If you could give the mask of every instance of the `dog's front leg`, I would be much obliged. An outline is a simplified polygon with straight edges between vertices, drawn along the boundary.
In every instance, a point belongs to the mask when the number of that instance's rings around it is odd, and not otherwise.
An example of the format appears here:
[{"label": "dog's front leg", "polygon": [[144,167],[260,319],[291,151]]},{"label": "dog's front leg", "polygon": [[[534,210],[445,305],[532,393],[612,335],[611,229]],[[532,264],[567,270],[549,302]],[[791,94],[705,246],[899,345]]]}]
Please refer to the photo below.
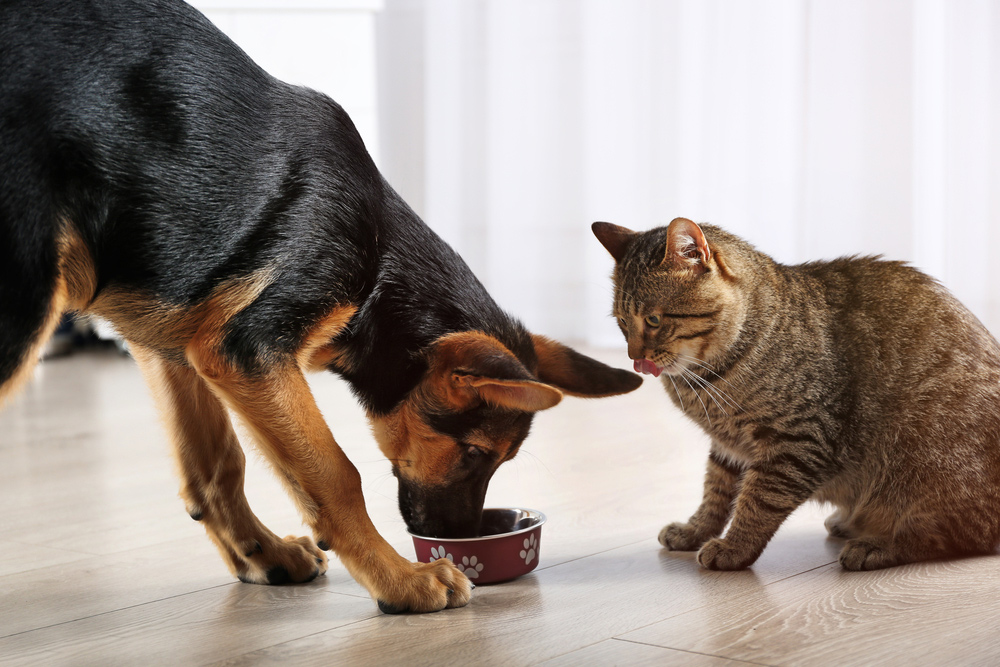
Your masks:
[{"label": "dog's front leg", "polygon": [[447,558],[427,564],[413,563],[399,555],[377,532],[366,511],[359,473],[335,441],[315,403],[305,378],[294,359],[288,358],[270,362],[265,369],[254,373],[241,372],[210,345],[199,345],[196,340],[188,348],[188,358],[199,374],[225,403],[239,415],[254,432],[263,451],[282,476],[321,547],[332,549],[359,583],[365,586],[384,612],[395,613],[408,611],[425,612],[466,605],[471,595],[471,583]]}]

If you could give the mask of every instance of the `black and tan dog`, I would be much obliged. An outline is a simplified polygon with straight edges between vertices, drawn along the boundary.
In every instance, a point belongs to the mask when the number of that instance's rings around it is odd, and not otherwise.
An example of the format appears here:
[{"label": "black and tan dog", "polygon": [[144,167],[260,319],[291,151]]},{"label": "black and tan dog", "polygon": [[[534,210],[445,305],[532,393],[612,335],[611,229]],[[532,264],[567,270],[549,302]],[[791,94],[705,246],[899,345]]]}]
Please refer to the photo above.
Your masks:
[{"label": "black and tan dog", "polygon": [[[302,372],[327,368],[345,378],[367,410],[379,443],[399,481],[399,506],[409,529],[428,535],[465,537],[477,533],[487,484],[499,465],[515,456],[536,412],[557,404],[563,395],[606,396],[634,390],[640,381],[630,372],[611,369],[550,340],[529,334],[494,303],[460,258],[419,219],[381,178],[347,114],[324,95],[284,84],[268,76],[201,14],[177,0],[6,0],[0,4],[0,396],[8,395],[27,375],[64,310],[97,314],[113,323],[130,345],[165,414],[183,476],[181,495],[240,580],[258,583],[301,582],[324,573],[330,548],[386,611],[429,611],[467,603],[471,585],[448,560],[416,565],[398,555],[376,531],[366,512],[358,473],[335,442],[314,401]],[[244,455],[230,425],[226,407],[245,421],[293,496],[316,538],[278,538],[253,515],[243,493]]]}]

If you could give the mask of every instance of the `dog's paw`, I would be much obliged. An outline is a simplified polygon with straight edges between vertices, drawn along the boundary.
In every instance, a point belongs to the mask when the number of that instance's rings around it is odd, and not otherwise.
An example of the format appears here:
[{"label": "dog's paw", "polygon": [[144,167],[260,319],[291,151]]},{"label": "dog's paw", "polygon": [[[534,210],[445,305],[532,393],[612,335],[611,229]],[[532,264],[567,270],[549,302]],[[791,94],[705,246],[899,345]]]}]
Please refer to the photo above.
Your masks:
[{"label": "dog's paw", "polygon": [[328,566],[328,559],[325,553],[317,547],[311,538],[288,536],[281,540],[274,539],[264,546],[258,541],[246,546],[237,570],[237,577],[245,583],[268,584],[272,585],[308,582],[325,573]]},{"label": "dog's paw", "polygon": [[757,558],[759,554],[734,547],[726,539],[716,538],[707,541],[698,552],[696,559],[702,567],[712,570],[739,570],[749,567]]},{"label": "dog's paw", "polygon": [[855,538],[847,541],[839,556],[839,561],[844,570],[857,571],[863,571],[880,569],[897,565],[897,558],[885,541],[877,538]]},{"label": "dog's paw", "polygon": [[658,540],[661,545],[671,550],[678,551],[695,551],[705,543],[706,538],[701,536],[694,526],[688,523],[675,522],[664,527],[659,533]]},{"label": "dog's paw", "polygon": [[471,598],[471,592],[474,586],[465,575],[447,557],[428,563],[409,563],[411,569],[388,590],[374,592],[380,610],[388,614],[433,612],[448,608],[465,606]]}]

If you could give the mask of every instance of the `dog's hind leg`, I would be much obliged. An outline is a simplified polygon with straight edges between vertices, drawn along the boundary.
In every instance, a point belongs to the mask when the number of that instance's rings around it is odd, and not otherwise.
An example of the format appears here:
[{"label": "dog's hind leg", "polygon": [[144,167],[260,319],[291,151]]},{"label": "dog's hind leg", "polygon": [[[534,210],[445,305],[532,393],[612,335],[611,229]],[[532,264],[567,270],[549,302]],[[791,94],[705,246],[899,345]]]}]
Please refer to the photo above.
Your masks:
[{"label": "dog's hind leg", "polygon": [[287,537],[282,539],[266,528],[252,512],[244,493],[245,457],[224,406],[192,368],[162,359],[150,350],[132,345],[131,349],[156,397],[174,445],[182,480],[181,495],[192,518],[202,522],[230,569],[240,580],[251,583],[274,584],[308,581],[325,572],[328,564],[326,555],[307,537]]},{"label": "dog's hind leg", "polygon": [[28,380],[41,355],[42,349],[56,328],[61,318],[64,300],[60,298],[55,286],[50,286],[48,290],[30,288],[13,299],[31,298],[32,305],[11,302],[4,290],[0,288],[0,406]]},{"label": "dog's hind leg", "polygon": [[90,252],[68,222],[59,231],[54,221],[51,226],[40,224],[33,227],[23,220],[14,220],[8,193],[0,193],[0,274],[0,406],[30,377],[44,346],[58,325],[65,311],[82,309],[93,296],[95,281]]}]

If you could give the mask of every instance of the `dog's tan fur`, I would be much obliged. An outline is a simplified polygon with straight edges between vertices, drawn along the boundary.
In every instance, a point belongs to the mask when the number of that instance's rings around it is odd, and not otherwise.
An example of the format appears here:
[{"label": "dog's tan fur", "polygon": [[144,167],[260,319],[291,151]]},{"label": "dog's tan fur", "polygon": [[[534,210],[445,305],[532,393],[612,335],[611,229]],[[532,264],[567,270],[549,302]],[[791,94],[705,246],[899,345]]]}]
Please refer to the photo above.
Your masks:
[{"label": "dog's tan fur", "polygon": [[48,312],[32,343],[22,357],[17,371],[9,381],[0,385],[0,407],[27,382],[41,355],[45,345],[57,328],[64,312],[83,309],[92,297],[96,284],[96,279],[91,256],[79,235],[71,224],[64,223],[64,231],[57,242],[59,271]]}]

